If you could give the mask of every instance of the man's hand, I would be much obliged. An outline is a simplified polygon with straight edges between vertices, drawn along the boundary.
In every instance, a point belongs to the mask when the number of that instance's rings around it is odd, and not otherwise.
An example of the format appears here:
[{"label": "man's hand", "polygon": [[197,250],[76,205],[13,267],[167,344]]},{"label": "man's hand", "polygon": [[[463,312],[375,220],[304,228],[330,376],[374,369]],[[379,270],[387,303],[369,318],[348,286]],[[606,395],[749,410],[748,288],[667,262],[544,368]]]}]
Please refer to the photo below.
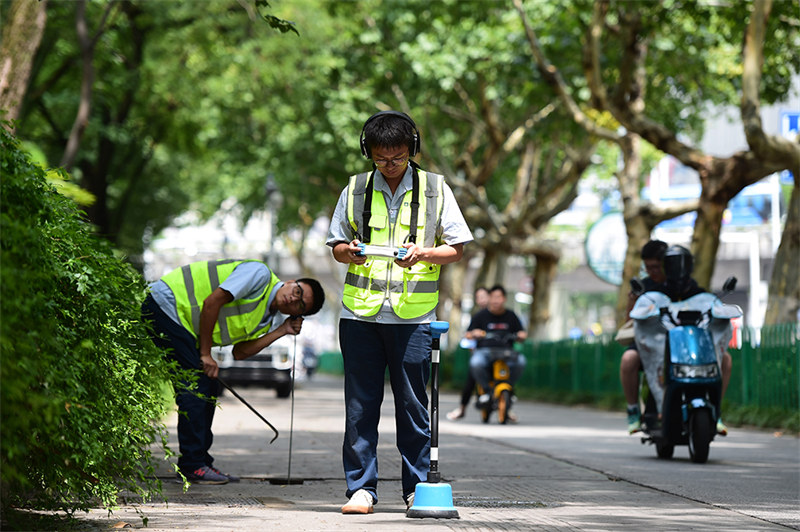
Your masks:
[{"label": "man's hand", "polygon": [[284,334],[292,335],[296,335],[300,333],[302,326],[303,321],[303,317],[291,317],[286,319],[281,326]]},{"label": "man's hand", "polygon": [[243,360],[258,353],[278,339],[286,335],[296,335],[300,333],[304,319],[300,316],[296,317],[289,317],[280,325],[263,336],[258,338],[237,343],[233,347],[233,355],[235,360]]},{"label": "man's hand", "polygon": [[201,354],[201,367],[205,374],[212,378],[216,378],[219,370],[217,363],[210,355],[211,348],[213,344],[213,330],[219,316],[220,310],[225,304],[233,300],[233,295],[222,288],[218,287],[204,300],[200,316],[199,345],[199,350]]},{"label": "man's hand", "polygon": [[475,340],[484,338],[487,334],[485,330],[479,329],[474,329],[467,331],[467,332],[465,336],[469,339],[475,339]]},{"label": "man's hand", "polygon": [[361,242],[357,239],[355,239],[347,244],[343,242],[336,245],[333,250],[334,258],[339,262],[347,264],[352,263],[359,265],[364,264],[367,260],[367,256],[357,254],[361,251],[358,246]]},{"label": "man's hand", "polygon": [[418,246],[414,243],[406,243],[402,245],[407,250],[405,255],[402,260],[396,259],[395,261],[397,265],[403,268],[409,268],[420,261],[423,256],[423,248]]},{"label": "man's hand", "polygon": [[206,355],[201,355],[201,367],[203,371],[208,377],[213,378],[217,378],[219,371],[219,367],[217,363],[210,354]]}]

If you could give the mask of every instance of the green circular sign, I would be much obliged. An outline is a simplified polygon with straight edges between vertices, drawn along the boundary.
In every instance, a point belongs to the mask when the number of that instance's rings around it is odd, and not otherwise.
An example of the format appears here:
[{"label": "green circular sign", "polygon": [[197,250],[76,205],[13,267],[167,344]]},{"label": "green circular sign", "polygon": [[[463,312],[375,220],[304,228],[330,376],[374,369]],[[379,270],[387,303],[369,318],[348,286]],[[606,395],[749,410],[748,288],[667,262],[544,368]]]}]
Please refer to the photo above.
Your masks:
[{"label": "green circular sign", "polygon": [[627,235],[623,214],[619,211],[612,211],[605,214],[589,227],[585,241],[585,248],[587,263],[594,274],[604,281],[617,286],[621,284],[627,246]]}]

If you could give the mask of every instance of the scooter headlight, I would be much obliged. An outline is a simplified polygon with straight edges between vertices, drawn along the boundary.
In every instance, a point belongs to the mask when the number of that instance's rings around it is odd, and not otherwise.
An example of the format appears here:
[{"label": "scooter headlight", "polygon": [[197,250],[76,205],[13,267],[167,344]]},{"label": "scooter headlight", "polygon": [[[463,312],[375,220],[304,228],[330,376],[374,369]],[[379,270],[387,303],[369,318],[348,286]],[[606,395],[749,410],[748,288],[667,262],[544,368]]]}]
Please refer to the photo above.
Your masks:
[{"label": "scooter headlight", "polygon": [[673,377],[678,378],[715,378],[719,376],[719,370],[717,364],[697,365],[687,365],[677,364],[672,366],[673,370]]}]

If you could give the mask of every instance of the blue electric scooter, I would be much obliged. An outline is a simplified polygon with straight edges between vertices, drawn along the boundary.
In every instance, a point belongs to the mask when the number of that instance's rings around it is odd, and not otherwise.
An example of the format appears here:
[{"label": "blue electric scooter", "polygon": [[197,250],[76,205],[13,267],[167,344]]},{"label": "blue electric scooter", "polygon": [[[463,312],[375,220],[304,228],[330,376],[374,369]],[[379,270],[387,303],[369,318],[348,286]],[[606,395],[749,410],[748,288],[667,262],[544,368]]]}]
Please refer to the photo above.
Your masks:
[{"label": "blue electric scooter", "polygon": [[[634,320],[635,341],[641,358],[650,392],[645,399],[645,408],[642,417],[642,442],[655,444],[658,457],[667,459],[672,458],[675,445],[688,445],[691,461],[704,464],[708,459],[710,444],[716,434],[716,424],[720,416],[721,389],[722,383],[721,358],[732,336],[730,320],[743,315],[739,306],[723,304],[719,297],[711,293],[702,293],[680,302],[673,302],[665,294],[658,292],[646,292],[640,296],[629,316]],[[737,278],[731,277],[723,285],[723,295],[733,292]]]}]

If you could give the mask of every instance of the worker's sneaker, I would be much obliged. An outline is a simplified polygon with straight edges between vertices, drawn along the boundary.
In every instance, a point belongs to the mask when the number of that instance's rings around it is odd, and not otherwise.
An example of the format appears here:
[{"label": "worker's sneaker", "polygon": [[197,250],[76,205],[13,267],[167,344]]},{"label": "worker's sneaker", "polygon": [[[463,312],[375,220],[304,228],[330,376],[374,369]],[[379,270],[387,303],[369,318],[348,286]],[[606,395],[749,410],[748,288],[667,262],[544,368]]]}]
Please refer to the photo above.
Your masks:
[{"label": "worker's sneaker", "polygon": [[454,421],[463,418],[465,415],[465,409],[463,405],[451,411],[446,414],[447,419]]},{"label": "worker's sneaker", "polygon": [[368,514],[373,512],[374,501],[372,495],[367,490],[361,489],[353,494],[347,504],[344,505],[341,510],[343,514]]},{"label": "worker's sneaker", "polygon": [[412,493],[405,498],[406,507],[407,511],[412,507],[414,502],[415,494],[413,491]]},{"label": "worker's sneaker", "polygon": [[212,466],[208,466],[213,472],[217,474],[228,478],[229,482],[238,482],[240,481],[240,477],[230,474],[224,473]]},{"label": "worker's sneaker", "polygon": [[629,407],[627,410],[627,414],[628,430],[629,434],[633,434],[637,432],[641,431],[641,417],[640,412],[638,406],[633,407]]},{"label": "worker's sneaker", "polygon": [[476,400],[476,405],[479,409],[488,406],[491,402],[491,398],[490,394],[486,393],[484,393],[478,397],[477,402]]},{"label": "worker's sneaker", "polygon": [[723,436],[727,436],[728,432],[728,430],[727,426],[723,423],[722,418],[719,418],[716,424],[716,430],[718,435]]},{"label": "worker's sneaker", "polygon": [[220,485],[229,483],[229,478],[226,476],[214,471],[213,469],[207,466],[203,466],[190,473],[183,473],[188,481],[194,484],[207,484]]}]

